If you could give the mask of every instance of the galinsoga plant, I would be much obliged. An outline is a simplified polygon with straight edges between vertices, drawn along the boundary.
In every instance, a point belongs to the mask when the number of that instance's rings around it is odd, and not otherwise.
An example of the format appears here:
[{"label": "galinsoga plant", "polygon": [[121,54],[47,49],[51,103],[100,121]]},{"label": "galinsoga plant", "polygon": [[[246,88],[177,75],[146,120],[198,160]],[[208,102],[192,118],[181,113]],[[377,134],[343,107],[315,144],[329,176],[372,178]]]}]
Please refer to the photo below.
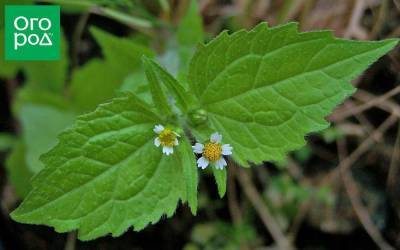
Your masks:
[{"label": "galinsoga plant", "polygon": [[25,223],[50,225],[60,232],[79,230],[79,239],[88,240],[108,234],[119,236],[132,226],[136,230],[141,230],[150,223],[156,223],[163,215],[172,216],[179,201],[186,202],[194,215],[197,211],[198,170],[212,168],[217,182],[220,196],[225,194],[227,157],[244,167],[268,161],[281,161],[289,151],[305,146],[304,135],[327,128],[329,124],[325,119],[335,107],[356,90],[350,82],[373,62],[393,48],[399,41],[395,39],[380,41],[353,41],[334,38],[330,31],[322,31],[299,33],[296,22],[270,28],[264,22],[249,31],[242,30],[231,34],[223,32],[209,43],[199,45],[190,63],[185,80],[179,81],[153,60],[143,57],[143,63],[152,99],[151,105],[133,93],[124,93],[107,103],[99,105],[95,111],[79,117],[72,126],[59,135],[59,143],[40,158],[45,166],[32,180],[32,191],[12,214],[14,220]]}]

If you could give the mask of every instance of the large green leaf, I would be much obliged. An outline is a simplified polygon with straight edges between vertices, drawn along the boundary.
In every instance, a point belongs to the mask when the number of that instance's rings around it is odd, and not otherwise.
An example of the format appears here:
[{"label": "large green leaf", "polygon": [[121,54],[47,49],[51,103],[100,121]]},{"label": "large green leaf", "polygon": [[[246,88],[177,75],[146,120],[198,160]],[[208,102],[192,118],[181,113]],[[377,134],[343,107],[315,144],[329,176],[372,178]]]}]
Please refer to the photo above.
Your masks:
[{"label": "large green leaf", "polygon": [[91,32],[101,47],[105,59],[108,63],[108,65],[112,70],[121,75],[126,76],[131,73],[137,70],[141,69],[142,62],[141,59],[143,55],[149,56],[150,57],[154,56],[154,52],[148,48],[142,45],[136,43],[132,41],[127,38],[120,38],[92,26]]},{"label": "large green leaf", "polygon": [[30,180],[34,173],[28,168],[25,157],[25,148],[23,142],[17,142],[8,156],[6,160],[5,164],[7,171],[7,176],[9,180],[15,189],[17,195],[21,198],[25,198],[31,189]]},{"label": "large green leaf", "polygon": [[224,142],[232,144],[234,151],[233,158],[246,167],[249,161],[257,163],[267,160],[277,161],[283,159],[288,151],[299,148],[305,144],[304,136],[311,132],[319,131],[329,126],[328,122],[324,119],[333,109],[355,90],[349,82],[364,70],[369,65],[396,45],[398,40],[388,40],[376,42],[366,42],[335,39],[329,31],[298,33],[297,24],[293,23],[268,29],[267,24],[263,23],[248,32],[243,30],[230,35],[225,31],[207,45],[200,46],[191,62],[189,73],[189,82],[192,90],[198,98],[201,107],[208,112],[209,124],[224,136]]},{"label": "large green leaf", "polygon": [[104,56],[104,60],[94,59],[90,61],[82,67],[75,70],[72,75],[70,90],[72,100],[77,108],[81,110],[86,111],[94,109],[98,104],[110,99],[115,96],[115,91],[121,87],[124,81],[128,76],[137,74],[141,68],[142,63],[141,59],[143,55],[149,56],[153,56],[153,52],[146,47],[138,44],[126,38],[119,38],[92,26],[91,31],[102,50]]},{"label": "large green leaf", "polygon": [[72,124],[76,114],[67,111],[58,109],[50,106],[38,105],[27,103],[21,107],[19,114],[22,127],[22,135],[25,146],[26,158],[27,164],[32,172],[35,173],[39,172],[43,167],[42,163],[39,160],[40,155],[46,152],[56,145],[57,141],[56,138],[59,133],[68,126]]},{"label": "large green leaf", "polygon": [[153,131],[154,125],[162,122],[145,103],[133,95],[129,94],[114,99],[109,103],[100,105],[94,112],[79,117],[75,124],[60,135],[58,145],[42,157],[45,167],[32,181],[33,190],[18,208],[12,213],[12,217],[19,222],[34,224],[44,224],[55,227],[56,231],[63,232],[79,229],[79,239],[88,240],[111,233],[114,237],[120,235],[133,225],[135,230],[142,230],[147,224],[157,222],[163,214],[172,215],[180,198],[186,196],[181,164],[177,154],[166,156],[153,143],[155,135]]},{"label": "large green leaf", "polygon": [[117,72],[113,71],[109,64],[97,59],[93,59],[83,66],[75,70],[72,75],[70,90],[71,100],[77,109],[84,111],[93,110],[97,105],[114,97],[115,91],[119,89],[123,82],[124,77]]}]

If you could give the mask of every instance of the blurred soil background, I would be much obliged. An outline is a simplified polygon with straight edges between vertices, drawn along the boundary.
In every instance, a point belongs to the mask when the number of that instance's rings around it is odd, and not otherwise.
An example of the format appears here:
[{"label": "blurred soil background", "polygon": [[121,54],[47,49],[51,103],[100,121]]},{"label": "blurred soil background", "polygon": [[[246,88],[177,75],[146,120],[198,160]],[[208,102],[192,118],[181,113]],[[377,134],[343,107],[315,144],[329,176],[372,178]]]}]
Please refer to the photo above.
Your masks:
[{"label": "blurred soil background", "polygon": [[[245,170],[229,167],[227,195],[223,199],[219,199],[212,175],[204,174],[200,182],[199,195],[200,210],[197,216],[192,216],[187,206],[180,205],[172,218],[164,219],[138,233],[130,230],[118,238],[106,237],[88,242],[78,241],[74,232],[67,234],[55,233],[52,228],[19,224],[11,220],[8,215],[20,202],[14,188],[10,183],[4,164],[10,152],[6,150],[0,151],[0,250],[29,249],[103,250],[108,249],[177,249],[193,250],[202,249],[278,249],[279,243],[291,242],[297,249],[330,250],[344,249],[361,250],[386,249],[400,249],[400,53],[400,49],[396,48],[371,66],[364,74],[352,83],[360,89],[328,118],[333,126],[322,133],[309,135],[307,147],[290,155],[286,162],[255,167]],[[199,0],[198,5],[209,40],[225,28],[234,31],[243,28],[249,29],[262,21],[266,21],[272,26],[297,20],[301,30],[332,29],[338,37],[361,40],[378,40],[400,36],[400,1],[381,0]],[[62,12],[61,22],[69,45],[70,72],[94,57],[100,57],[101,51],[88,30],[89,26],[97,26],[118,36],[131,36],[138,33],[157,33],[151,40],[152,47],[159,52],[164,50],[163,38],[165,30],[140,30],[94,12]],[[19,119],[13,115],[12,104],[17,88],[24,84],[24,74],[20,72],[14,77],[0,79],[0,132],[8,132],[18,136],[21,127]],[[157,1],[136,1],[160,21],[177,24],[185,12],[189,1],[170,0],[168,13]]]}]

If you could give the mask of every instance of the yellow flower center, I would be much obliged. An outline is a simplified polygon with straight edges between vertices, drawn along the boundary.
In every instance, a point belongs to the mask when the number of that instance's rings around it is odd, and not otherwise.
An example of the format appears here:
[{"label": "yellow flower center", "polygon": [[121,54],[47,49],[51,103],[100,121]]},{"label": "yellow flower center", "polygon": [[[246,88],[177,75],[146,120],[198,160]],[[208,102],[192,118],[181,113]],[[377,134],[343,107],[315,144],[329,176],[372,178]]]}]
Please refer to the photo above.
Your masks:
[{"label": "yellow flower center", "polygon": [[160,144],[163,146],[171,147],[174,146],[175,140],[177,136],[176,135],[173,131],[167,128],[166,128],[158,135],[159,141],[160,139]]},{"label": "yellow flower center", "polygon": [[209,142],[210,143],[205,144],[205,146],[203,152],[203,156],[208,160],[212,162],[215,162],[221,158],[222,154],[222,148],[221,144]]}]

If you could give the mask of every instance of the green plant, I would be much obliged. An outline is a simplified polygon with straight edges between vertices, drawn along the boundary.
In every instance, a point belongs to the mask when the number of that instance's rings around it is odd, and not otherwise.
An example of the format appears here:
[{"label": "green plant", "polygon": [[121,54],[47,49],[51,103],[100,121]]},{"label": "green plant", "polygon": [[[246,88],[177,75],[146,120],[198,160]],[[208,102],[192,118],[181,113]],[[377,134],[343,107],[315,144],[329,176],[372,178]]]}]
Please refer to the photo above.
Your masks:
[{"label": "green plant", "polygon": [[[144,98],[133,92],[123,93],[106,103],[99,105],[95,111],[78,117],[72,126],[62,132],[57,145],[41,157],[44,167],[32,180],[32,190],[17,210],[12,213],[13,219],[25,223],[50,225],[60,232],[79,229],[79,239],[88,240],[110,233],[114,236],[120,235],[132,226],[138,230],[158,221],[163,214],[172,216],[179,201],[188,202],[193,214],[197,212],[197,195],[198,173],[195,155],[192,149],[193,139],[204,144],[203,155],[211,161],[221,158],[222,146],[219,139],[208,140],[211,134],[218,132],[223,136],[222,140],[232,146],[232,159],[244,167],[268,161],[282,161],[288,152],[304,146],[306,134],[327,128],[329,124],[324,118],[340,103],[355,90],[349,82],[377,59],[391,49],[399,42],[395,39],[376,42],[366,42],[335,39],[329,31],[299,33],[295,22],[269,29],[264,22],[250,31],[239,31],[232,34],[224,32],[206,45],[200,44],[190,62],[189,69],[177,79],[156,62],[148,57],[143,56],[143,65],[151,98]],[[211,165],[218,185],[220,197],[224,196],[226,184],[226,168],[218,169]],[[91,100],[90,92],[82,96],[78,89],[76,97],[81,96],[83,111],[92,108],[100,99]],[[111,67],[127,61],[123,57],[136,50],[127,50],[128,54],[122,53],[114,57],[105,53],[106,61],[112,61]],[[173,154],[166,155],[154,144],[157,137],[163,146],[173,148]],[[114,56],[118,46],[103,47]],[[154,126],[162,124],[164,128],[153,132]],[[213,148],[207,148],[206,143],[214,143]],[[102,61],[90,67],[101,67]],[[160,137],[165,128],[166,139]],[[134,64],[141,71],[139,61]],[[152,56],[139,49],[141,54]],[[120,74],[129,74],[115,69]],[[211,155],[205,154],[208,149]]]}]

